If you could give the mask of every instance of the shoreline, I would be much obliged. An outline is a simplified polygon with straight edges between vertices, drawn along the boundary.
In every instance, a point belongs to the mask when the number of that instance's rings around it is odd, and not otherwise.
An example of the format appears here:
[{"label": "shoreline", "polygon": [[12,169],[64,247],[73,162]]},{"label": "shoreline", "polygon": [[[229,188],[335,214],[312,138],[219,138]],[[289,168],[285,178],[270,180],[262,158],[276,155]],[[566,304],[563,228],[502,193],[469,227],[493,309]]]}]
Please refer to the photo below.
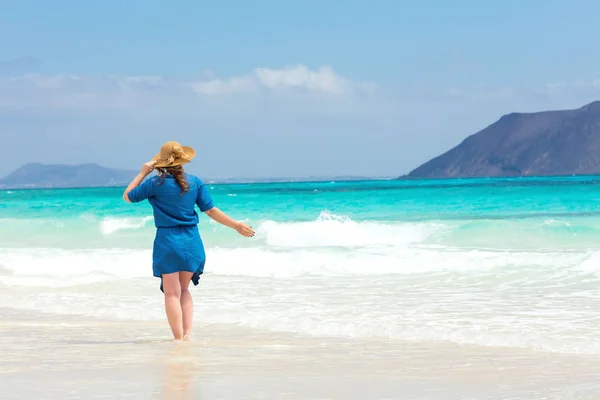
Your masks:
[{"label": "shoreline", "polygon": [[462,399],[593,399],[600,390],[600,356],[546,353],[513,348],[500,348],[443,343],[331,338],[261,331],[237,326],[197,323],[191,342],[173,342],[166,322],[116,321],[37,313],[0,308],[2,352],[0,392],[5,399],[74,398],[159,398],[164,399],[275,398],[296,399],[319,398],[361,399],[406,398],[439,400]]}]

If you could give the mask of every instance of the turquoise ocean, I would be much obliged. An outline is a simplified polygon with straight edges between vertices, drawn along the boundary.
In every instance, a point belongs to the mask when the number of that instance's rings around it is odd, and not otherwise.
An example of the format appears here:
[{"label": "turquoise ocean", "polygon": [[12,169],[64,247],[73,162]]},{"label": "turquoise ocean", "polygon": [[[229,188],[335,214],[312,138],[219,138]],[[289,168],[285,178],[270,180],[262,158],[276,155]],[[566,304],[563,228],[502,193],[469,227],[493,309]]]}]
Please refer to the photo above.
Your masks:
[{"label": "turquoise ocean", "polygon": [[[600,177],[541,178],[243,184],[209,185],[216,205],[234,218],[246,221],[257,230],[256,238],[246,239],[201,215],[200,231],[207,250],[207,265],[199,286],[193,289],[198,319],[207,324],[231,324],[263,330],[305,335],[379,339],[415,342],[441,342],[531,349],[542,352],[600,355]],[[128,205],[121,200],[122,188],[0,190],[0,306],[12,312],[22,310],[59,315],[76,315],[115,320],[164,320],[159,280],[152,277],[151,252],[154,230],[150,204]]]}]

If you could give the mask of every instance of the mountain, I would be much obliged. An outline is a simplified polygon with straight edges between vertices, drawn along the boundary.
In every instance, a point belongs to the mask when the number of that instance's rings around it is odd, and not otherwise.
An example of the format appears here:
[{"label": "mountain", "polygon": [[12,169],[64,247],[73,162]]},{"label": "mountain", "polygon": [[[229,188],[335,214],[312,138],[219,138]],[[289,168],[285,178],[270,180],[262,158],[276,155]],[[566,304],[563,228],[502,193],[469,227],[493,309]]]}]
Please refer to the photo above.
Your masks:
[{"label": "mountain", "polygon": [[32,163],[24,165],[13,172],[0,181],[0,186],[11,188],[36,187],[94,187],[126,185],[136,176],[137,172],[133,171],[122,170],[106,168],[96,164],[65,165],[57,164],[48,165],[36,163]]},{"label": "mountain", "polygon": [[520,176],[544,176],[600,174],[600,101],[595,101],[579,109],[528,113],[512,113],[504,116],[490,126],[467,138],[456,147],[416,168],[400,179]]}]

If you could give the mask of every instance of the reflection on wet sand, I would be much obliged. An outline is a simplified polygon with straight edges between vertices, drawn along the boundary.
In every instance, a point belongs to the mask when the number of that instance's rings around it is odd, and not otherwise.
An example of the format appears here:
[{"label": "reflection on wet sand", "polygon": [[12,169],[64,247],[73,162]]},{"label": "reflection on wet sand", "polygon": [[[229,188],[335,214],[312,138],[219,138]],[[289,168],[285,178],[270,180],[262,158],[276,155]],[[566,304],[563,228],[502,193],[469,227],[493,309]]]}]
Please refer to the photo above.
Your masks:
[{"label": "reflection on wet sand", "polygon": [[193,382],[199,378],[200,370],[200,358],[198,355],[194,356],[192,343],[186,342],[173,342],[172,346],[165,356],[164,360],[162,392],[162,399],[167,400],[188,400],[186,399],[202,400],[201,394],[197,388],[194,394],[194,387]]}]

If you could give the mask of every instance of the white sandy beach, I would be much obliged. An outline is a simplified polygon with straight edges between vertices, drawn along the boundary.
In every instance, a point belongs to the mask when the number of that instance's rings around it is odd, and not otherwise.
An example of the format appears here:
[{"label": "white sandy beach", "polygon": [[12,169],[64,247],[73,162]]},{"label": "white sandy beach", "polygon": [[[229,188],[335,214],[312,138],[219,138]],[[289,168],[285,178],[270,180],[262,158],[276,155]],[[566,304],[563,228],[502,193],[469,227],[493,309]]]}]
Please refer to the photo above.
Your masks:
[{"label": "white sandy beach", "polygon": [[570,399],[600,399],[600,357],[556,354],[524,350],[434,343],[323,338],[275,333],[225,325],[198,325],[191,343],[175,343],[169,340],[167,326],[158,322],[109,321],[14,311],[2,309],[2,358],[0,391],[3,399],[118,399],[390,399],[473,400],[496,399]]}]

